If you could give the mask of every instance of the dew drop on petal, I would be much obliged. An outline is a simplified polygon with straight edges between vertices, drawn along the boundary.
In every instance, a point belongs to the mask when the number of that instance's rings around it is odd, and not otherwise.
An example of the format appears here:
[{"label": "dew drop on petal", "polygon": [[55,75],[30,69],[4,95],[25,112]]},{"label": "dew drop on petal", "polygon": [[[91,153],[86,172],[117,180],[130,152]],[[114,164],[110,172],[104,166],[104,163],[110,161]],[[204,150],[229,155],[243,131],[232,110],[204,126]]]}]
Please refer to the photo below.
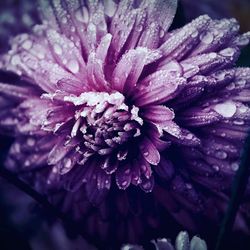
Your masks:
[{"label": "dew drop on petal", "polygon": [[239,110],[240,113],[244,113],[249,109],[245,106],[240,106],[238,110]]},{"label": "dew drop on petal", "polygon": [[237,119],[232,122],[236,125],[244,125],[244,120],[238,119]]},{"label": "dew drop on petal", "polygon": [[237,41],[237,45],[241,46],[245,46],[249,44],[249,39],[246,37],[242,37]]},{"label": "dew drop on petal", "polygon": [[62,49],[60,45],[56,43],[57,44],[54,44],[53,48],[55,53],[59,55],[63,54],[62,53]]},{"label": "dew drop on petal", "polygon": [[32,147],[33,146],[34,146],[36,141],[34,141],[36,140],[32,138],[28,138],[27,141],[27,145]]},{"label": "dew drop on petal", "polygon": [[196,29],[193,33],[192,31],[191,37],[194,38],[198,36],[198,31]]},{"label": "dew drop on petal", "polygon": [[62,23],[65,24],[66,24],[68,20],[66,19],[68,18],[64,17],[62,19]]},{"label": "dew drop on petal", "polygon": [[212,167],[217,173],[219,170],[219,166],[217,165],[212,165]]},{"label": "dew drop on petal", "polygon": [[235,88],[235,84],[233,83],[231,83],[225,87],[227,88],[225,89],[229,90],[233,90]]},{"label": "dew drop on petal", "polygon": [[193,137],[194,136],[190,133],[189,132],[186,136],[186,139],[191,140]]},{"label": "dew drop on petal", "polygon": [[65,168],[70,168],[72,163],[72,161],[69,157],[68,159],[65,159],[64,164]]},{"label": "dew drop on petal", "polygon": [[70,71],[74,73],[77,73],[79,70],[79,63],[75,60],[71,60],[67,63],[69,64],[67,65]]},{"label": "dew drop on petal", "polygon": [[18,56],[20,55],[14,55],[11,59],[11,64],[15,66],[16,65],[20,63],[21,61],[20,57]]},{"label": "dew drop on petal", "polygon": [[112,0],[107,0],[105,1],[104,2],[104,10],[105,14],[109,17],[111,17],[115,14],[116,10],[116,5],[114,1]]},{"label": "dew drop on petal", "polygon": [[31,48],[33,44],[31,40],[26,40],[22,45],[23,48],[27,50],[31,49]]},{"label": "dew drop on petal", "polygon": [[122,187],[126,187],[128,182],[126,181],[124,181],[120,184],[122,184]]},{"label": "dew drop on petal", "polygon": [[224,56],[229,57],[233,56],[235,52],[233,48],[228,48],[226,49],[225,49],[219,52],[219,54]]},{"label": "dew drop on petal", "polygon": [[200,39],[203,43],[208,44],[212,43],[212,42],[214,38],[212,33],[208,32],[204,34],[202,34],[200,35]]},{"label": "dew drop on petal", "polygon": [[163,38],[165,34],[165,32],[162,28],[160,31],[160,35],[159,33],[160,38]]},{"label": "dew drop on petal", "polygon": [[79,9],[75,12],[75,16],[77,20],[81,22],[86,23],[89,21],[89,15],[88,11],[86,7],[81,8],[83,9]]},{"label": "dew drop on petal", "polygon": [[209,56],[211,59],[215,59],[217,56],[218,55],[214,52],[213,52],[209,54]]},{"label": "dew drop on petal", "polygon": [[246,80],[239,80],[241,81],[237,81],[237,85],[242,88],[246,85]]},{"label": "dew drop on petal", "polygon": [[236,108],[237,110],[235,103],[231,102],[232,101],[227,101],[227,102],[216,104],[213,109],[219,114],[226,118],[230,118],[231,117],[236,113]]},{"label": "dew drop on petal", "polygon": [[227,157],[227,153],[223,151],[220,150],[216,152],[215,155],[218,159],[226,159]]},{"label": "dew drop on petal", "polygon": [[31,164],[29,160],[25,160],[24,165],[25,167],[29,167]]},{"label": "dew drop on petal", "polygon": [[235,162],[231,164],[231,168],[233,171],[237,171],[239,168],[239,164],[236,162]]},{"label": "dew drop on petal", "polygon": [[38,58],[40,59],[44,59],[45,57],[45,56],[44,52],[40,51],[39,51],[37,55]]}]

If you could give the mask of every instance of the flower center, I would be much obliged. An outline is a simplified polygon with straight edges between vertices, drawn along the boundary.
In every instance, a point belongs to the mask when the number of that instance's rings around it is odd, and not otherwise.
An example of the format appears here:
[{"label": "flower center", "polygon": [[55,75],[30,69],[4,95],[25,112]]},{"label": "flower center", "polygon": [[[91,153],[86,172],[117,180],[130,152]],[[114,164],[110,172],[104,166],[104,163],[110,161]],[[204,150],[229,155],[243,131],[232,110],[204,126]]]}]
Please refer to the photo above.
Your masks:
[{"label": "flower center", "polygon": [[[100,155],[107,155],[111,153],[116,149],[125,144],[133,138],[140,136],[140,129],[143,124],[143,120],[138,116],[139,108],[134,106],[130,107],[125,104],[125,98],[120,92],[115,92],[110,94],[105,92],[86,92],[78,96],[66,96],[64,100],[72,103],[77,107],[75,113],[75,122],[71,132],[71,137],[82,136],[84,140],[84,146],[90,150],[96,152]],[[119,157],[121,158],[125,156],[124,155]]]}]

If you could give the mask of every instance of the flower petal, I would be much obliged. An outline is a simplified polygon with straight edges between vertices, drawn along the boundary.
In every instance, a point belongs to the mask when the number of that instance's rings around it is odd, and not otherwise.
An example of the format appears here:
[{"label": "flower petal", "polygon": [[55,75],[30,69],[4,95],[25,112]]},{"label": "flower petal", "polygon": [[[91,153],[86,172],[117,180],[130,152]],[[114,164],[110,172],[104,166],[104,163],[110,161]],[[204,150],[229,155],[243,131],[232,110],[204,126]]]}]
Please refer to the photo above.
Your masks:
[{"label": "flower petal", "polygon": [[145,137],[141,143],[140,146],[140,150],[143,156],[149,163],[153,165],[157,165],[160,161],[160,154],[159,152],[154,145],[151,140],[146,137]]},{"label": "flower petal", "polygon": [[131,166],[129,165],[124,165],[126,166],[121,166],[117,169],[116,174],[116,182],[119,188],[120,189],[124,189],[128,188],[129,184],[130,186],[131,180]]}]

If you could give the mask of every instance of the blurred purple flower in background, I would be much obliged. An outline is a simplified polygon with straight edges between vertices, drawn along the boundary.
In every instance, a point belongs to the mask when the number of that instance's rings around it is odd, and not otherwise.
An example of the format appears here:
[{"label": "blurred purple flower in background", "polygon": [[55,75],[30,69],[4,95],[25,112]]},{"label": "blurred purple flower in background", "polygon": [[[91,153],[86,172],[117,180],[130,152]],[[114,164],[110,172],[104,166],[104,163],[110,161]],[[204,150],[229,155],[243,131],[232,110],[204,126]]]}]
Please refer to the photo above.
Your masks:
[{"label": "blurred purple flower in background", "polygon": [[[205,241],[201,239],[197,236],[192,237],[191,241],[189,241],[189,238],[188,233],[183,231],[184,232],[181,232],[177,235],[175,243],[175,247],[170,243],[172,242],[164,238],[151,241],[154,245],[156,250],[203,250],[207,250],[207,246]],[[121,250],[141,250],[145,249],[141,246],[137,245],[124,245]]]},{"label": "blurred purple flower in background", "polygon": [[[218,223],[227,205],[232,180],[239,166],[239,159],[250,121],[250,68],[236,68],[235,63],[240,55],[240,49],[249,43],[250,33],[239,35],[239,25],[235,19],[212,20],[207,15],[201,16],[182,28],[168,32],[176,11],[177,1],[113,1],[40,1],[40,12],[42,24],[36,25],[29,32],[16,36],[11,42],[11,49],[0,57],[0,69],[18,74],[14,81],[3,80],[0,84],[0,119],[1,133],[15,138],[6,160],[6,167],[17,173],[38,191],[48,196],[50,201],[78,221],[83,222],[82,229],[88,236],[105,241],[111,241],[114,237],[117,242],[137,242],[150,230],[156,230],[167,225],[158,212],[159,208],[167,211],[185,228],[196,230],[203,224],[202,217]],[[235,225],[236,229],[248,231],[246,220],[248,208],[247,203],[240,208]],[[250,190],[248,186],[245,198],[249,201]]]},{"label": "blurred purple flower in background", "polygon": [[33,2],[28,0],[23,1],[10,0],[0,1],[0,53],[9,48],[8,40],[13,37],[19,33],[24,32],[28,32],[32,26],[40,22],[37,14],[37,10],[35,5],[30,3]]}]

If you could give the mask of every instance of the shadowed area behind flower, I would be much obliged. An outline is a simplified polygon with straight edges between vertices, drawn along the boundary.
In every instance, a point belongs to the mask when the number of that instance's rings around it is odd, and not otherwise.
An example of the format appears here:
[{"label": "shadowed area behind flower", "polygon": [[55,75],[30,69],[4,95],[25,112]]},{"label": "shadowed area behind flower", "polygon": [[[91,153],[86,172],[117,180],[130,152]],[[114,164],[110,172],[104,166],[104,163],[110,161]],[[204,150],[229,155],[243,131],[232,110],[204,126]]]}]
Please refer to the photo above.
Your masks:
[{"label": "shadowed area behind flower", "polygon": [[248,15],[250,8],[250,4],[248,0],[243,0],[239,1],[235,0],[230,0],[217,2],[212,0],[202,0],[198,2],[197,1],[185,0],[181,0],[181,2],[184,6],[187,17],[192,20],[195,16],[204,14],[208,14],[208,15],[213,18],[217,18],[228,17],[226,18],[234,17],[240,22],[241,26],[241,31],[244,32],[249,30],[250,26],[249,22]]},{"label": "shadowed area behind flower", "polygon": [[[3,78],[0,84],[0,119],[1,133],[15,138],[5,162],[6,167],[16,173],[39,192],[47,196],[50,201],[81,224],[87,236],[102,242],[109,242],[115,237],[115,244],[126,242],[138,242],[146,236],[157,235],[157,231],[164,227],[171,216],[185,228],[196,231],[203,227],[204,221],[218,224],[227,204],[233,178],[239,166],[239,158],[249,125],[250,69],[234,67],[241,49],[249,43],[250,33],[239,34],[239,23],[234,19],[213,20],[206,15],[200,16],[182,28],[168,32],[176,10],[176,1],[89,1],[82,3],[75,1],[41,1],[39,11],[42,23],[33,27],[29,32],[16,36],[11,42],[11,49],[0,57],[0,65],[6,76],[12,71],[16,78]],[[237,215],[235,229],[249,233],[249,188],[247,188],[243,203]]]},{"label": "shadowed area behind flower", "polygon": [[32,2],[30,1],[7,0],[5,1],[1,1],[0,6],[0,24],[1,22],[0,29],[0,54],[4,51],[9,48],[8,40],[18,34],[30,30],[32,26],[40,22],[38,17],[36,7],[30,3]]}]

